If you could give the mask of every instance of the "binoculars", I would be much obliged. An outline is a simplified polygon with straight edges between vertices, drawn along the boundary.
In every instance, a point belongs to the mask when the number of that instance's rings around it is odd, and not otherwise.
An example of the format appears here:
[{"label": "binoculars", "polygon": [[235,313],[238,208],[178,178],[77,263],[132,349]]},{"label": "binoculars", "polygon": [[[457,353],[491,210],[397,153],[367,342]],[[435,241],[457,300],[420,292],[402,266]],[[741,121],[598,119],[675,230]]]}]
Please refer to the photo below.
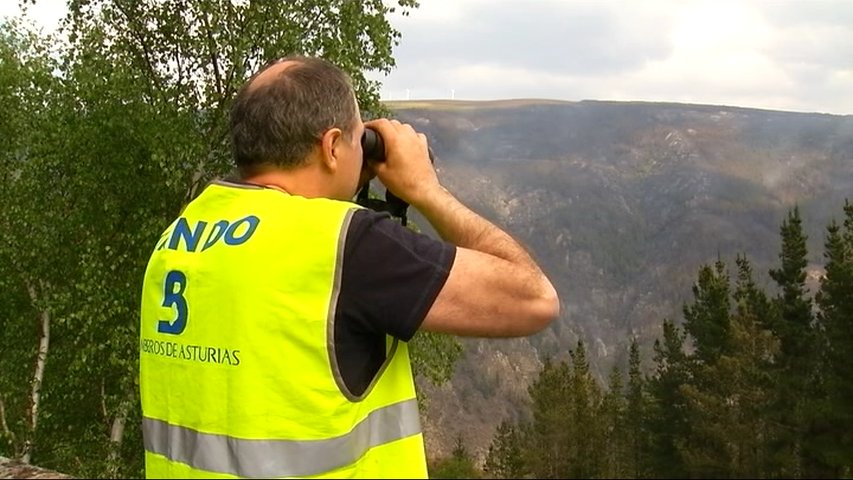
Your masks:
[{"label": "binoculars", "polygon": [[[365,128],[361,141],[365,161],[385,161],[385,151],[384,142],[380,135],[377,131],[370,128]],[[434,164],[434,156],[431,148],[428,148],[428,154],[431,162]]]},{"label": "binoculars", "polygon": [[363,151],[365,161],[372,161],[385,162],[385,151],[384,142],[378,132],[370,128],[365,128],[364,132],[361,139],[361,144]]},{"label": "binoculars", "polygon": [[[369,181],[357,192],[356,203],[365,207],[370,208],[376,211],[386,211],[393,217],[399,218],[404,227],[407,222],[407,215],[408,203],[396,196],[391,191],[386,189],[384,200],[377,198],[369,198],[370,183]],[[369,161],[382,162],[386,160],[384,141],[378,132],[370,128],[365,128],[361,141],[363,152],[363,158],[365,163]],[[434,158],[431,149],[428,150],[430,161],[434,163]]]}]

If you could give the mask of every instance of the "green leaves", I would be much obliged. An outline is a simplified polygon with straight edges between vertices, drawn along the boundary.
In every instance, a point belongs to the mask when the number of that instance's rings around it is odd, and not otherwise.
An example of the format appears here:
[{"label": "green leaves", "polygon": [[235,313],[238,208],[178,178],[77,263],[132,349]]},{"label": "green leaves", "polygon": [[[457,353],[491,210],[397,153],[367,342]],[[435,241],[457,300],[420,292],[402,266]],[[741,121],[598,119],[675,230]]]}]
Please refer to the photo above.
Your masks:
[{"label": "green leaves", "polygon": [[[393,66],[392,49],[400,37],[386,20],[391,8],[379,0],[365,2],[301,0],[276,2],[216,0],[70,0],[61,31],[68,42],[41,36],[15,22],[0,24],[0,100],[5,108],[0,120],[0,247],[0,350],[0,386],[7,428],[0,441],[0,455],[18,455],[25,440],[33,439],[33,462],[79,476],[140,476],[142,472],[141,434],[138,424],[137,398],[138,294],[148,256],[163,229],[207,181],[231,169],[227,117],[235,91],[265,62],[292,53],[321,54],[344,67],[352,77],[364,112],[384,111],[378,100],[378,84],[365,81],[365,70],[387,71]],[[460,348],[449,338],[424,339],[423,349],[414,357],[430,378],[446,379]],[[39,321],[50,312],[51,341],[44,375],[38,424],[29,406],[36,350],[41,337]],[[407,10],[418,6],[415,1],[399,1],[397,7]]]}]

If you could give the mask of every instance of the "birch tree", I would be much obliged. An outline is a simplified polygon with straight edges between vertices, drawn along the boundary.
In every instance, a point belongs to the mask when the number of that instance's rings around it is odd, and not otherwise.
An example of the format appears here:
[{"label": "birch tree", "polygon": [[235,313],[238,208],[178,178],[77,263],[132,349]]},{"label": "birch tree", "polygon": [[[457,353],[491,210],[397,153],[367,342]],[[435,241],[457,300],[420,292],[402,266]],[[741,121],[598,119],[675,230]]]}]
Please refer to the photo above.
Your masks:
[{"label": "birch tree", "polygon": [[[139,289],[147,258],[162,229],[209,180],[230,170],[227,118],[232,99],[239,86],[266,61],[289,54],[321,55],[340,65],[352,76],[362,110],[368,116],[388,113],[379,102],[379,83],[367,79],[367,71],[388,72],[394,65],[392,50],[401,37],[388,21],[395,8],[406,14],[418,6],[415,0],[350,2],[346,0],[270,2],[218,0],[70,0],[60,31],[67,41],[42,38],[5,23],[0,31],[0,96],[6,109],[0,121],[0,173],[4,180],[0,189],[0,277],[3,305],[0,368],[0,454],[79,476],[112,477],[141,475],[143,452],[139,427],[137,374]],[[435,381],[447,377],[459,347],[450,338],[429,338],[416,353],[419,367]]]}]

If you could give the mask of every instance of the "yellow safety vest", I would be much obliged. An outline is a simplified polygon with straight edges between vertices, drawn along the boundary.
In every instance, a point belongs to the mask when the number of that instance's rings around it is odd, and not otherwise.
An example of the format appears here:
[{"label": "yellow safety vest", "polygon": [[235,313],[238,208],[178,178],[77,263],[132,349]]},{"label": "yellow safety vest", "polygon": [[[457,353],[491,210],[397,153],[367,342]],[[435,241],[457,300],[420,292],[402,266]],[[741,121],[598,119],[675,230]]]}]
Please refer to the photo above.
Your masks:
[{"label": "yellow safety vest", "polygon": [[427,470],[415,390],[406,343],[387,337],[387,360],[372,384],[361,397],[353,397],[344,386],[334,352],[335,309],[340,288],[342,256],[346,229],[357,206],[348,202],[292,196],[272,189],[219,182],[211,183],[161,236],[147,266],[142,290],[140,340],[140,382],[146,474],[149,478],[313,477],[318,478],[427,478]]}]

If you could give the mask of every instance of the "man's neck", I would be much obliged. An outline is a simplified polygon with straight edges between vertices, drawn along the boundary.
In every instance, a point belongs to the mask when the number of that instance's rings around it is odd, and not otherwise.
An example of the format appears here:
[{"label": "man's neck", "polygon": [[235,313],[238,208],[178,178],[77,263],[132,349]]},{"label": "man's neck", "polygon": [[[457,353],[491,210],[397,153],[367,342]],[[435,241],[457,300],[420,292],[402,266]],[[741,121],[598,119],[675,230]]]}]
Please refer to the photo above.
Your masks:
[{"label": "man's neck", "polygon": [[302,196],[308,198],[317,198],[319,197],[328,198],[329,194],[324,187],[326,182],[322,181],[321,175],[313,168],[309,165],[291,170],[284,170],[274,169],[268,170],[255,174],[243,177],[242,181],[248,183],[276,189],[288,194],[293,195]]}]

